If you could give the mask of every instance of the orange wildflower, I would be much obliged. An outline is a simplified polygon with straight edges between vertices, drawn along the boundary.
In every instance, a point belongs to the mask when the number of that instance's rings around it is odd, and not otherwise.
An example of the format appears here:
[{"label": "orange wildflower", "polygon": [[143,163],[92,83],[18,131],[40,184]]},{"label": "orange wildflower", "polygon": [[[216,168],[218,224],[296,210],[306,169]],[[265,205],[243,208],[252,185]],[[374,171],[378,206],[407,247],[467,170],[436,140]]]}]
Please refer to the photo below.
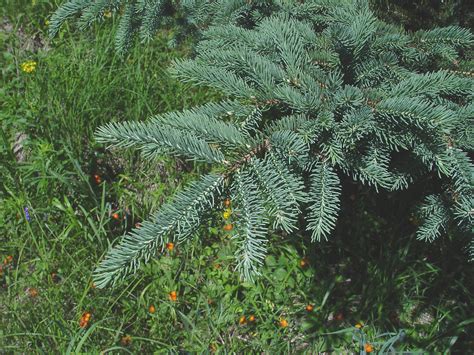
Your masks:
[{"label": "orange wildflower", "polygon": [[170,242],[166,244],[166,249],[171,252],[172,250],[173,252],[174,247],[174,243]]},{"label": "orange wildflower", "polygon": [[231,231],[233,229],[233,225],[231,224],[227,224],[222,228],[226,231]]},{"label": "orange wildflower", "polygon": [[229,198],[228,198],[224,200],[224,205],[225,207],[229,207],[231,204],[231,202]]},{"label": "orange wildflower", "polygon": [[118,220],[120,217],[118,213],[115,213],[111,216],[115,219]]},{"label": "orange wildflower", "polygon": [[369,353],[373,352],[374,348],[373,347],[370,343],[366,343],[365,346],[365,350],[368,354]]},{"label": "orange wildflower", "polygon": [[88,325],[89,321],[91,317],[91,313],[87,312],[84,312],[80,319],[79,326],[82,328],[86,328]]},{"label": "orange wildflower", "polygon": [[157,311],[156,310],[154,305],[150,305],[148,309],[151,314],[153,314]]},{"label": "orange wildflower", "polygon": [[308,266],[309,264],[309,263],[307,259],[308,258],[303,258],[302,260],[301,258],[299,265],[300,263],[300,267],[304,268]]},{"label": "orange wildflower", "polygon": [[6,265],[12,262],[13,258],[13,256],[11,255],[9,255],[4,259],[3,264]]},{"label": "orange wildflower", "polygon": [[255,322],[255,318],[256,319],[254,315],[253,314],[249,316],[248,321],[251,322]]},{"label": "orange wildflower", "polygon": [[35,288],[28,288],[27,292],[30,297],[34,298],[38,296],[38,290]]},{"label": "orange wildflower", "polygon": [[100,184],[102,180],[101,179],[100,175],[96,175],[98,174],[94,175],[95,182],[98,184]]},{"label": "orange wildflower", "polygon": [[288,326],[288,321],[286,319],[282,318],[281,318],[279,322],[280,327],[285,328]]},{"label": "orange wildflower", "polygon": [[177,292],[175,291],[171,291],[169,294],[169,298],[170,300],[175,302],[176,300],[177,302]]},{"label": "orange wildflower", "polygon": [[242,325],[246,324],[247,322],[247,320],[245,316],[243,314],[239,319],[239,324]]},{"label": "orange wildflower", "polygon": [[305,311],[312,312],[314,308],[314,307],[313,305],[309,304],[308,304],[305,309],[307,310]]}]

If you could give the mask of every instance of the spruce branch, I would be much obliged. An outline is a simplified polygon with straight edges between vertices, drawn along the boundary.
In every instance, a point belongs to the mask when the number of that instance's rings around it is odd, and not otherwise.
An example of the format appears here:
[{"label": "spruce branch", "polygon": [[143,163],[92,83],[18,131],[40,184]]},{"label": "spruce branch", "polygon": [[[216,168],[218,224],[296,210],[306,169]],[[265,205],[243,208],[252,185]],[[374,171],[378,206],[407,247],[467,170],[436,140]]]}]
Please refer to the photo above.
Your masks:
[{"label": "spruce branch", "polygon": [[252,159],[249,165],[253,176],[258,183],[259,187],[263,194],[266,202],[267,210],[268,215],[273,219],[273,229],[281,229],[288,233],[297,229],[297,219],[300,212],[298,201],[295,199],[286,198],[293,192],[287,189],[292,187],[285,183],[285,182],[267,159],[262,160],[256,159]]},{"label": "spruce branch", "polygon": [[[429,196],[420,211],[425,221],[416,234],[419,239],[432,241],[445,232],[462,233],[472,228],[473,151],[474,80],[465,63],[474,42],[471,31],[453,27],[411,33],[378,20],[370,10],[367,1],[342,1],[333,0],[296,2],[273,0],[263,1],[219,0],[215,1],[117,0],[78,1],[69,0],[58,11],[51,30],[53,34],[66,19],[77,15],[86,26],[101,19],[105,9],[112,9],[120,20],[116,36],[116,46],[122,54],[130,47],[137,34],[146,41],[167,21],[167,7],[183,25],[182,33],[202,35],[193,59],[175,60],[171,72],[182,81],[214,88],[224,94],[225,99],[183,111],[161,114],[146,122],[109,123],[97,131],[98,141],[114,146],[139,148],[148,159],[172,154],[207,163],[222,174],[215,178],[231,188],[236,219],[237,265],[245,280],[255,277],[268,249],[266,237],[270,228],[293,232],[299,229],[300,206],[308,206],[303,214],[314,241],[327,239],[335,227],[340,206],[341,184],[339,176],[344,174],[363,184],[374,186],[376,192],[404,189],[419,181],[429,181],[440,194]],[[181,210],[188,205],[196,209],[196,214],[185,209],[185,216],[180,219],[172,201],[156,213],[160,220],[144,224],[144,228],[125,237],[123,243],[112,249],[99,279],[102,285],[112,283],[138,268],[140,260],[148,260],[150,253],[174,233],[177,240],[186,240],[199,224],[199,219],[214,202],[208,202],[220,191],[208,177],[201,181],[180,193],[176,199]],[[124,4],[124,11],[117,11]]]},{"label": "spruce branch", "polygon": [[437,96],[452,98],[465,97],[472,94],[474,90],[474,85],[473,81],[466,78],[460,78],[456,75],[448,71],[439,71],[421,74],[413,74],[404,80],[401,81],[391,89],[390,94],[392,96],[405,97],[423,96],[427,98],[433,98]]},{"label": "spruce branch", "polygon": [[472,46],[474,43],[474,36],[468,29],[455,26],[447,26],[449,27],[438,28],[427,30],[418,31],[415,35],[415,38],[420,42],[424,44],[431,44],[444,43],[457,46],[466,47]]},{"label": "spruce branch", "polygon": [[124,55],[128,51],[132,44],[137,28],[134,18],[136,10],[134,3],[127,3],[125,7],[123,15],[120,19],[117,31],[115,37],[115,46],[117,51],[120,55]]},{"label": "spruce branch", "polygon": [[339,178],[329,164],[327,162],[314,165],[311,175],[311,186],[309,194],[309,198],[310,202],[309,211],[306,218],[308,222],[307,230],[312,232],[312,240],[316,241],[326,240],[334,228],[336,223],[338,213],[340,206],[340,198],[341,190]]},{"label": "spruce branch", "polygon": [[135,273],[143,262],[147,262],[163,247],[168,237],[181,243],[190,238],[192,234],[200,224],[203,213],[215,206],[217,196],[223,188],[224,176],[215,174],[204,175],[200,180],[192,183],[174,197],[172,201],[162,206],[159,211],[152,216],[149,221],[144,222],[140,228],[135,228],[131,233],[124,236],[119,243],[110,250],[94,272],[94,279],[97,287],[101,288],[115,284],[129,274]]},{"label": "spruce branch", "polygon": [[374,186],[377,191],[379,187],[386,189],[390,189],[394,184],[393,177],[389,170],[390,159],[389,152],[376,146],[371,146],[367,155],[364,156],[362,165],[359,169],[359,179],[363,182]]},{"label": "spruce branch", "polygon": [[415,126],[423,130],[431,130],[438,128],[444,131],[449,131],[455,122],[456,116],[452,111],[447,108],[419,98],[414,98],[399,96],[385,99],[377,104],[376,111],[379,116],[397,124],[401,124],[409,126]]},{"label": "spruce branch", "polygon": [[149,124],[155,126],[166,126],[183,131],[192,132],[199,138],[213,144],[217,144],[226,145],[230,147],[249,147],[250,143],[248,139],[239,129],[236,125],[219,120],[211,116],[197,112],[191,109],[180,112],[172,112],[156,116],[151,119]]},{"label": "spruce branch", "polygon": [[139,35],[142,42],[147,42],[151,41],[154,35],[158,29],[162,21],[163,12],[166,6],[166,0],[148,0],[145,4],[143,19],[140,29]]},{"label": "spruce branch", "polygon": [[251,281],[255,276],[259,275],[259,268],[263,263],[267,249],[266,245],[268,241],[266,237],[268,221],[261,196],[253,178],[245,171],[239,171],[234,174],[234,178],[232,188],[232,199],[237,207],[234,213],[239,217],[236,226],[236,233],[234,237],[237,240],[238,248],[235,254],[237,260],[237,264],[236,268],[245,280]]},{"label": "spruce branch", "polygon": [[177,78],[184,82],[189,82],[200,85],[211,86],[222,91],[224,93],[228,95],[243,99],[248,99],[256,96],[256,90],[250,86],[247,82],[232,72],[227,70],[208,65],[204,66],[189,60],[176,60],[173,64],[171,71]]},{"label": "spruce branch", "polygon": [[432,241],[436,239],[441,235],[442,231],[446,230],[447,226],[448,218],[448,212],[440,196],[431,195],[426,198],[424,203],[421,207],[421,212],[425,219],[423,223],[420,227],[417,232],[417,239],[422,240],[428,241]]},{"label": "spruce branch", "polygon": [[71,0],[62,4],[54,13],[51,18],[48,28],[48,34],[52,39],[58,33],[61,26],[66,20],[75,15],[79,13],[93,3],[93,0]]},{"label": "spruce branch", "polygon": [[223,153],[217,148],[210,145],[202,139],[195,137],[193,134],[170,127],[164,127],[150,123],[132,122],[124,122],[120,123],[109,123],[99,128],[96,135],[98,141],[102,143],[107,143],[113,146],[127,148],[135,146],[139,148],[146,157],[156,157],[166,153],[170,154],[183,155],[188,158],[198,161],[221,163],[226,163]]}]

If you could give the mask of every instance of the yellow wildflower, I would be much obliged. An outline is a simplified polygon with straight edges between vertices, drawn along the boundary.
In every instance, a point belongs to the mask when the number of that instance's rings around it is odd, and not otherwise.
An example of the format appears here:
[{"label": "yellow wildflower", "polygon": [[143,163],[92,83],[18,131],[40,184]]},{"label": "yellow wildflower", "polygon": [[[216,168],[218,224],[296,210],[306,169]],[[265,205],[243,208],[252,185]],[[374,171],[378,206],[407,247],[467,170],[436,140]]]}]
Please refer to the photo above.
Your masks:
[{"label": "yellow wildflower", "polygon": [[104,12],[104,17],[110,18],[112,15],[111,11],[108,11]]},{"label": "yellow wildflower", "polygon": [[30,60],[31,61],[27,61],[21,64],[21,70],[26,73],[30,73],[34,71],[36,69],[37,63],[38,62],[34,61]]},{"label": "yellow wildflower", "polygon": [[226,219],[230,218],[230,217],[232,213],[230,209],[226,209],[223,213],[223,218]]}]

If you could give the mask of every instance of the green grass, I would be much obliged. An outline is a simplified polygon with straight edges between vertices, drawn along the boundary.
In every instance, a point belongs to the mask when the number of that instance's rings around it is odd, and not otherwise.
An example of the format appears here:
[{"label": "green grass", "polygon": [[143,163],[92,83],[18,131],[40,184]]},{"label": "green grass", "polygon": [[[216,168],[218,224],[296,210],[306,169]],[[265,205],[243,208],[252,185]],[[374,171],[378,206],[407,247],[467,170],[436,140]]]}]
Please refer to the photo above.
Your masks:
[{"label": "green grass", "polygon": [[[113,20],[85,34],[65,30],[53,45],[40,41],[44,36],[46,15],[56,6],[47,1],[8,2],[4,9],[10,30],[3,26],[0,36],[3,57],[0,126],[0,262],[11,256],[2,266],[0,278],[0,348],[4,352],[160,352],[165,351],[210,352],[358,352],[369,341],[379,352],[387,342],[394,341],[397,350],[455,351],[464,352],[471,347],[474,319],[472,265],[468,264],[456,241],[448,238],[431,245],[413,240],[414,225],[401,200],[395,200],[389,195],[381,195],[378,201],[369,200],[367,190],[354,188],[352,196],[343,202],[342,217],[334,237],[327,243],[311,244],[305,235],[274,235],[261,277],[253,284],[242,283],[233,269],[232,240],[223,230],[222,209],[217,209],[213,221],[203,227],[190,245],[160,254],[137,274],[115,289],[96,290],[91,283],[92,271],[113,241],[147,216],[175,190],[198,174],[200,167],[169,159],[148,163],[132,152],[110,152],[93,142],[93,133],[97,126],[115,120],[144,119],[155,113],[188,107],[217,97],[216,93],[195,89],[177,82],[166,73],[165,68],[172,58],[187,55],[187,46],[171,50],[166,45],[169,35],[163,32],[151,45],[138,47],[125,59],[115,56],[110,35]],[[26,160],[18,162],[11,149],[19,131],[28,138],[22,142]],[[35,60],[39,64],[32,74],[23,73],[19,67],[25,60]],[[79,322],[83,312],[91,312],[88,328],[79,328]],[[255,322],[238,323],[241,317],[255,315]],[[176,303],[167,297],[170,291],[178,291]],[[366,325],[359,331],[353,326],[359,321]],[[281,318],[288,320],[288,328],[280,327]],[[127,335],[132,336],[130,345],[121,339]],[[307,304],[315,305],[312,313],[305,310]],[[102,182],[97,184],[93,175],[100,175]],[[155,314],[149,312],[150,304],[156,308]],[[29,210],[30,220],[26,220],[25,207]],[[299,265],[304,257],[308,266]]]}]

